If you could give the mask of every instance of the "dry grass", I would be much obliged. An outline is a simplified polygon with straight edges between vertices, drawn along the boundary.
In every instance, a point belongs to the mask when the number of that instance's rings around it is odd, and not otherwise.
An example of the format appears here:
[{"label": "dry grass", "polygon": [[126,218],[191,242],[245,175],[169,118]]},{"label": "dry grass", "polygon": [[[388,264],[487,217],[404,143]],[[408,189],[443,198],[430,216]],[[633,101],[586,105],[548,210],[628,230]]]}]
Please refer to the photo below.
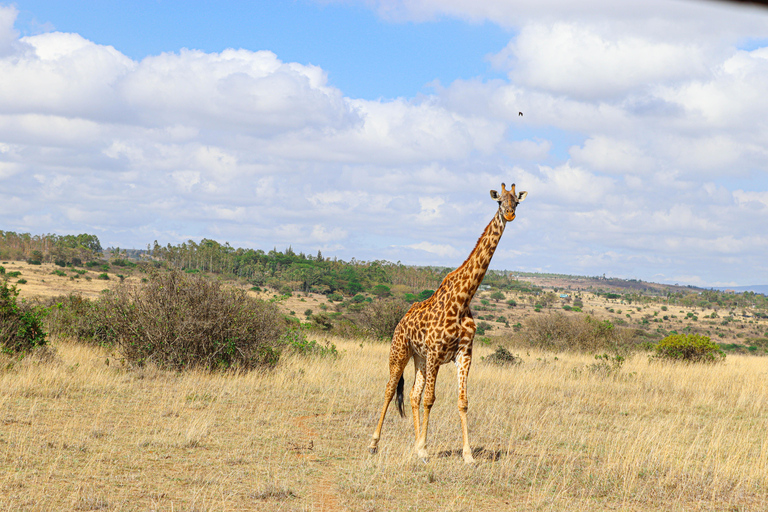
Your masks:
[{"label": "dry grass", "polygon": [[478,464],[463,464],[453,366],[443,367],[430,425],[431,462],[425,466],[412,455],[412,423],[390,411],[377,456],[366,451],[381,403],[386,376],[387,345],[332,341],[344,352],[341,359],[287,359],[274,372],[241,374],[175,373],[149,369],[125,370],[100,349],[58,341],[58,357],[47,361],[26,360],[0,372],[0,510],[370,510],[765,510],[768,506],[768,395],[765,359],[731,356],[720,366],[649,364],[645,356],[634,356],[617,372],[592,371],[595,360],[586,356],[522,353],[523,365],[501,368],[479,362],[490,350],[479,346],[470,376],[470,434]]},{"label": "dry grass", "polygon": [[[25,279],[27,283],[18,285],[21,297],[28,299],[45,299],[56,296],[65,295],[76,292],[88,298],[97,298],[103,289],[110,289],[120,281],[116,274],[128,274],[128,270],[111,270],[107,273],[111,279],[105,281],[96,278],[105,271],[98,268],[90,269],[82,276],[78,276],[72,269],[60,267],[50,263],[39,265],[32,265],[22,261],[8,261],[2,264],[7,272],[20,271],[21,274],[18,279]],[[60,276],[52,273],[57,270],[65,272],[66,276]],[[129,281],[138,281],[140,277],[125,277]],[[16,284],[17,278],[10,279],[10,284]]]}]

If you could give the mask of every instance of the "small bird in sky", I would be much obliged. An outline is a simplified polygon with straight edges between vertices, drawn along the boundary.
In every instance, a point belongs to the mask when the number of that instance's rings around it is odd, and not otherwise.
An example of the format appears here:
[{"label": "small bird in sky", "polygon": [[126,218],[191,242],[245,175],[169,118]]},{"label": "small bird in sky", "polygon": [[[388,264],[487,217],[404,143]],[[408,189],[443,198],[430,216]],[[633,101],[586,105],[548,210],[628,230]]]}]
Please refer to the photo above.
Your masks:
[{"label": "small bird in sky", "polygon": [[521,112],[519,112],[519,116],[523,116],[523,113]]}]

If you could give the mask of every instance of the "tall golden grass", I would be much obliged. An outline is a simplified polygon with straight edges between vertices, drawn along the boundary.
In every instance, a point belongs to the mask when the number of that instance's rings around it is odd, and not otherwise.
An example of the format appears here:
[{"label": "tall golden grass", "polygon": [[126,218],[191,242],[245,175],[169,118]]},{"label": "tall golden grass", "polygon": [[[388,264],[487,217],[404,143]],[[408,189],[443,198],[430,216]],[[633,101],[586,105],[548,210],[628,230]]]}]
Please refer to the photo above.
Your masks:
[{"label": "tall golden grass", "polygon": [[[449,510],[768,510],[768,361],[764,358],[731,356],[720,365],[650,364],[646,355],[633,356],[618,370],[612,370],[589,356],[522,351],[522,365],[498,367],[480,361],[492,351],[478,345],[469,383],[470,437],[478,463],[470,467],[462,462],[454,366],[442,367],[430,425],[430,464],[421,464],[413,454],[412,422],[389,412],[377,456],[366,451],[381,403],[387,374],[387,345],[332,339],[343,354],[340,359],[285,358],[274,371],[234,374],[195,372],[180,373],[122,367],[112,354],[97,348],[57,341],[54,359],[4,360],[0,373],[0,511],[73,510]],[[407,386],[413,374],[407,369]]]}]

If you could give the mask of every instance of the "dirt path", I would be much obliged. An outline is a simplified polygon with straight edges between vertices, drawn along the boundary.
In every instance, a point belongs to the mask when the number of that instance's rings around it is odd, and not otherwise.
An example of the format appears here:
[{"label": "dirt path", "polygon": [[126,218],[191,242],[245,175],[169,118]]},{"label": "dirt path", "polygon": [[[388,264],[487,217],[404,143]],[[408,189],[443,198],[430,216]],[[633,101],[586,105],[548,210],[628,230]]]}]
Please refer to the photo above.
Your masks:
[{"label": "dirt path", "polygon": [[312,510],[320,512],[333,512],[345,510],[339,503],[337,498],[338,492],[336,487],[333,467],[325,464],[317,455],[316,449],[320,449],[320,440],[316,431],[310,426],[313,421],[324,415],[315,414],[294,417],[293,421],[297,433],[295,442],[289,442],[289,449],[296,452],[297,457],[304,459],[308,463],[314,465],[320,473],[312,490]]}]

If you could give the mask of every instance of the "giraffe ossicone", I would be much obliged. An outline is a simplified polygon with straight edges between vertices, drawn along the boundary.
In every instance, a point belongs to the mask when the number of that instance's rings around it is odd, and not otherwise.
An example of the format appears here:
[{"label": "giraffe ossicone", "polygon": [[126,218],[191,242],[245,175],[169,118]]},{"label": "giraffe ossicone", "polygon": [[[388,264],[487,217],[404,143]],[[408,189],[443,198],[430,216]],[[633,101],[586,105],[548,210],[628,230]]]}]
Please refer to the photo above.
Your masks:
[{"label": "giraffe ossicone", "polygon": [[[415,451],[424,462],[428,461],[427,438],[430,411],[435,401],[435,384],[440,365],[453,361],[456,365],[459,391],[458,404],[463,440],[463,457],[466,463],[474,462],[468,436],[467,415],[468,403],[466,387],[472,355],[472,348],[476,327],[470,308],[470,302],[480,286],[507,223],[515,218],[517,205],[525,199],[527,192],[516,193],[514,183],[508,191],[502,182],[501,193],[491,189],[491,198],[498,202],[498,209],[468,257],[462,265],[447,275],[439,287],[429,299],[413,304],[395,329],[389,355],[389,378],[385,390],[385,401],[369,447],[370,453],[376,453],[385,416],[392,399],[396,394],[399,413],[404,416],[403,407],[404,369],[413,357],[416,377],[410,395],[415,435]],[[423,398],[423,419],[419,414]]]}]

